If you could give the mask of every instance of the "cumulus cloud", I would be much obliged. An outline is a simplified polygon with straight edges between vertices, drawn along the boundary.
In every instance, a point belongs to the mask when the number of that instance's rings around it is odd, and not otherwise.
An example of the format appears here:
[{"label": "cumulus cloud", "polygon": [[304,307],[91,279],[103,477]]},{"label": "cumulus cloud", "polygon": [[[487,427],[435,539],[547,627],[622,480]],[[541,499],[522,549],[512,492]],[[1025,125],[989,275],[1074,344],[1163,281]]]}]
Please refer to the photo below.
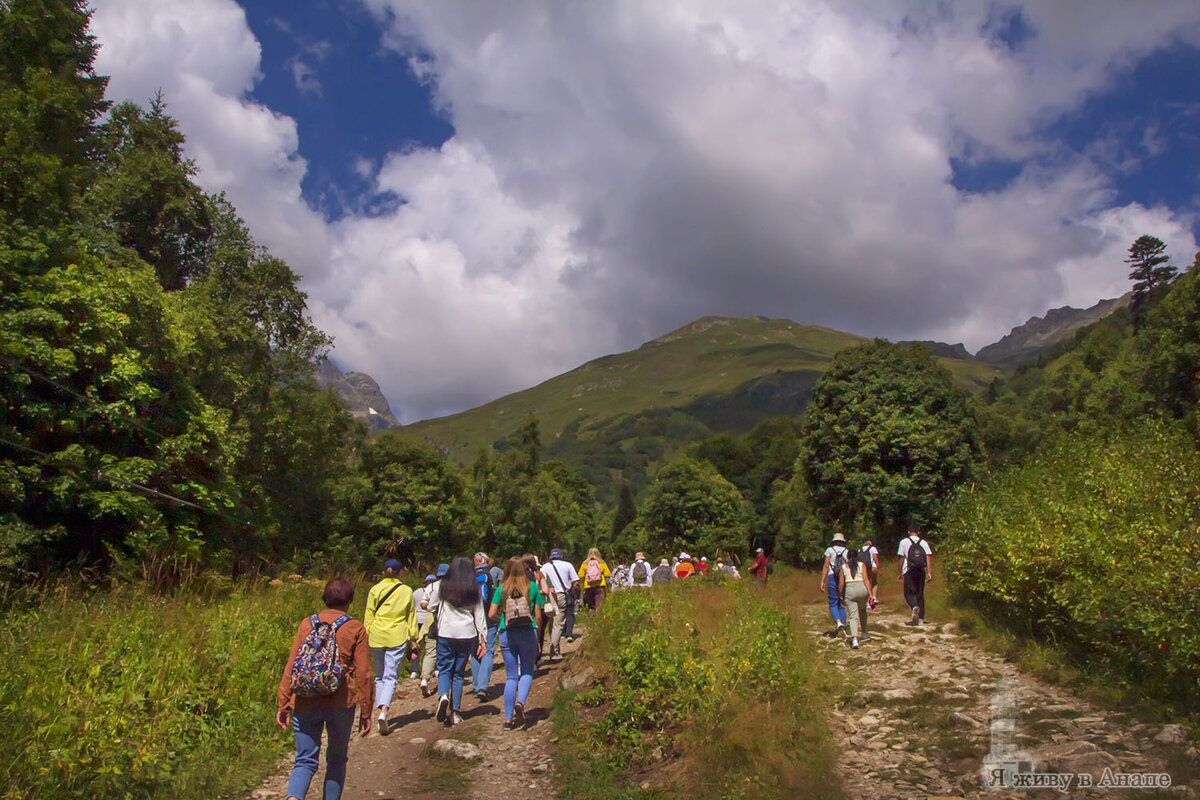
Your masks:
[{"label": "cumulus cloud", "polygon": [[[257,46],[230,0],[103,0],[95,27],[106,47],[123,55],[100,66],[144,97],[163,81],[209,187],[227,189],[262,241],[301,268],[317,322],[336,337],[335,359],[376,376],[405,420],[456,410],[526,386],[595,356],[640,343],[703,314],[762,314],[896,338],[942,338],[979,347],[1053,305],[1088,305],[1126,290],[1124,249],[1144,231],[1163,237],[1181,262],[1196,248],[1188,219],[1170,208],[1115,207],[1110,177],[1114,158],[1098,135],[1093,152],[1069,153],[1038,135],[1044,126],[1108,86],[1118,73],[1161,46],[1200,40],[1200,21],[1191,0],[1148,4],[879,2],[868,3],[701,0],[499,4],[362,0],[380,19],[382,38],[428,79],[457,133],[441,148],[394,152],[372,177],[374,190],[405,199],[384,212],[326,223],[302,204],[295,124],[245,100],[258,71]],[[971,194],[954,188],[951,161],[998,158],[1021,161],[1020,176],[998,191]]]}]

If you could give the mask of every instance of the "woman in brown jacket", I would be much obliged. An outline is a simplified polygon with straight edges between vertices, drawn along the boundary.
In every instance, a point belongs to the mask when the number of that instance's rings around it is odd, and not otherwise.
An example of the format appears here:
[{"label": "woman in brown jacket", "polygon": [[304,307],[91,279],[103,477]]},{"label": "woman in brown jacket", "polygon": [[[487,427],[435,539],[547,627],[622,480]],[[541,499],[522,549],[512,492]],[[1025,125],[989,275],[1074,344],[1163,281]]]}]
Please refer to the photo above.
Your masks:
[{"label": "woman in brown jacket", "polygon": [[348,749],[356,707],[360,710],[359,727],[362,736],[366,736],[371,730],[371,710],[374,704],[374,681],[366,629],[360,621],[348,617],[348,609],[354,595],[354,588],[347,579],[340,577],[329,581],[322,596],[327,609],[314,616],[320,621],[334,626],[339,660],[346,669],[345,677],[334,693],[309,696],[297,695],[292,688],[292,673],[297,654],[312,628],[312,617],[300,622],[278,690],[276,722],[285,730],[291,722],[297,750],[295,764],[288,783],[288,798],[304,799],[317,768],[323,729],[328,734],[324,800],[339,800],[345,779]]}]

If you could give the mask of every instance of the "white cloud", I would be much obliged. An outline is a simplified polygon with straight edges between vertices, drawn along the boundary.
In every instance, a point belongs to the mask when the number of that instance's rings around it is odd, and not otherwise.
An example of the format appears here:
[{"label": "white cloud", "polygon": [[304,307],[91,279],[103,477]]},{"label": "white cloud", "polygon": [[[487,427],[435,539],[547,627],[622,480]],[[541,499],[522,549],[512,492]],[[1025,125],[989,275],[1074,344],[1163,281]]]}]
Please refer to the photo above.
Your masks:
[{"label": "white cloud", "polygon": [[[1039,1],[1023,9],[1034,34],[1011,50],[989,32],[1001,7],[990,3],[883,2],[868,4],[758,0],[596,0],[586,3],[496,4],[362,0],[387,23],[386,40],[404,53],[415,52],[457,134],[440,149],[396,152],[378,169],[366,163],[359,172],[407,201],[388,214],[324,223],[302,204],[295,124],[245,100],[258,71],[258,50],[239,9],[228,0],[98,2],[96,31],[119,56],[99,66],[144,97],[163,84],[209,187],[227,189],[259,239],[301,268],[317,322],[336,337],[336,357],[344,366],[372,373],[404,419],[459,409],[535,382],[599,354],[635,345],[702,314],[768,314],[874,335],[988,343],[1031,315],[1065,303],[1083,306],[1124,291],[1124,249],[1141,232],[1159,235],[1185,264],[1196,247],[1186,218],[1168,208],[1114,207],[1108,173],[1122,153],[1059,154],[1032,132],[1109,84],[1116,71],[1174,40],[1200,40],[1200,18],[1192,1],[1116,4]],[[952,186],[950,158],[1032,158],[1019,178],[1001,191],[973,196]]]}]

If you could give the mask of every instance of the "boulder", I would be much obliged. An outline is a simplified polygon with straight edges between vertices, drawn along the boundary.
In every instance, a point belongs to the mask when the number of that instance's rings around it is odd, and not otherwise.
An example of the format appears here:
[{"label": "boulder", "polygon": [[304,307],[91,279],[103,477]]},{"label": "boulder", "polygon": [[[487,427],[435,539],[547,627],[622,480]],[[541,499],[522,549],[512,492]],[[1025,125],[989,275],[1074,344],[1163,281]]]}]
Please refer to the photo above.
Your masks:
[{"label": "boulder", "polygon": [[596,670],[592,667],[588,667],[576,674],[572,674],[564,676],[561,682],[561,687],[567,691],[577,691],[592,684],[596,675]]},{"label": "boulder", "polygon": [[1185,728],[1179,724],[1170,724],[1163,727],[1161,731],[1153,737],[1154,741],[1161,744],[1178,745],[1185,745],[1188,741],[1188,736]]},{"label": "boulder", "polygon": [[913,694],[912,690],[905,688],[895,688],[884,691],[881,695],[884,700],[892,701],[901,700],[907,700],[912,698]]},{"label": "boulder", "polygon": [[433,744],[433,750],[443,755],[452,756],[468,760],[481,758],[481,752],[477,746],[462,741],[448,738],[439,740]]}]

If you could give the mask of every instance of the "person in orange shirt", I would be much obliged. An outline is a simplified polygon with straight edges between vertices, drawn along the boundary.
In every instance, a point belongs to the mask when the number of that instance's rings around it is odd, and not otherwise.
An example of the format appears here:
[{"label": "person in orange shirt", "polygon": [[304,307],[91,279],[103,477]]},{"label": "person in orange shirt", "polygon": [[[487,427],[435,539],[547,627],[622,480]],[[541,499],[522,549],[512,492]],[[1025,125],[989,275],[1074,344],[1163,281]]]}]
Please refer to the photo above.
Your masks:
[{"label": "person in orange shirt", "polygon": [[685,552],[680,554],[679,561],[675,569],[675,574],[677,578],[685,578],[695,574],[696,570],[690,555]]},{"label": "person in orange shirt", "polygon": [[[318,766],[322,731],[328,735],[324,792],[326,800],[340,798],[345,779],[349,742],[353,727],[355,708],[359,708],[359,729],[362,736],[368,735],[372,726],[371,711],[374,705],[374,678],[366,628],[360,621],[349,617],[348,610],[354,596],[354,588],[345,577],[337,577],[327,583],[322,596],[326,609],[300,622],[278,689],[276,723],[286,730],[291,724],[297,749],[294,767],[288,780],[288,799],[304,798]],[[298,652],[313,629],[315,621],[332,627],[339,660],[345,670],[345,676],[332,694],[298,695],[292,688],[293,669]]]}]

